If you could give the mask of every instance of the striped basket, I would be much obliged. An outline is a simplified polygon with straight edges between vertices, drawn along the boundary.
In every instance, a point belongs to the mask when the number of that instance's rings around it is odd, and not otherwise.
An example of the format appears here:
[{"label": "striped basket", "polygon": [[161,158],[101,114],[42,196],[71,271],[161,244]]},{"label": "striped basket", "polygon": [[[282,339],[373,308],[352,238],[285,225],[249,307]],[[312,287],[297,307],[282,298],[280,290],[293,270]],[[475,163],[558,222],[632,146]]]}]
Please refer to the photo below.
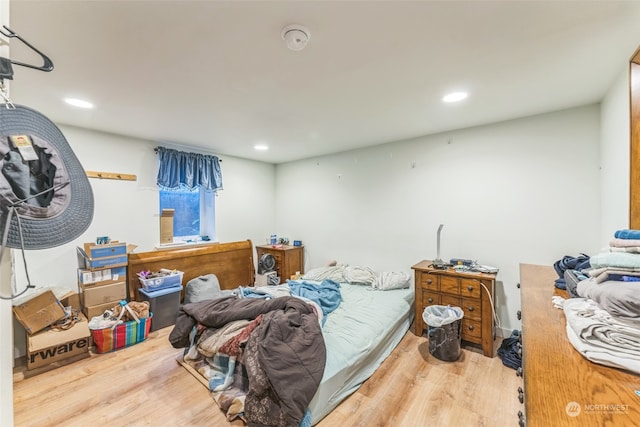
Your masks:
[{"label": "striped basket", "polygon": [[130,346],[143,341],[147,338],[150,331],[152,316],[152,312],[148,317],[122,323],[112,327],[101,329],[91,329],[93,339],[97,353],[107,353],[122,348]]}]

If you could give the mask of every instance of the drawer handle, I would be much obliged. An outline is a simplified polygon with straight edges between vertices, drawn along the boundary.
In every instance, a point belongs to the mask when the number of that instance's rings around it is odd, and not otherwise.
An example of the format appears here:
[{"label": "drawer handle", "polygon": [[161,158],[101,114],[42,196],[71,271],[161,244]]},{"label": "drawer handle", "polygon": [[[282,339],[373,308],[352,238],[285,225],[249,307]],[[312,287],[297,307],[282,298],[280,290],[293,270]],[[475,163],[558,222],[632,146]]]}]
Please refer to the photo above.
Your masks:
[{"label": "drawer handle", "polygon": [[524,392],[522,388],[523,387],[518,387],[518,399],[521,404],[524,402]]},{"label": "drawer handle", "polygon": [[520,310],[518,310],[517,313],[517,319],[520,320],[521,320],[522,316],[522,314]]},{"label": "drawer handle", "polygon": [[474,325],[469,325],[468,328],[471,332],[472,331],[474,330]]},{"label": "drawer handle", "polygon": [[469,292],[471,292],[475,289],[474,288],[473,286],[468,286],[468,288],[467,288]]},{"label": "drawer handle", "polygon": [[428,298],[428,302],[431,303],[433,302],[433,299],[432,298]]},{"label": "drawer handle", "polygon": [[467,307],[468,311],[474,311],[474,307],[473,306],[469,306]]},{"label": "drawer handle", "polygon": [[516,375],[520,377],[522,377],[523,373],[523,371],[522,367],[518,367],[516,371]]},{"label": "drawer handle", "polygon": [[426,283],[427,281],[427,284],[431,284],[432,283],[432,279],[427,279]]},{"label": "drawer handle", "polygon": [[516,285],[518,289],[521,287],[520,283],[516,283],[518,284]]}]

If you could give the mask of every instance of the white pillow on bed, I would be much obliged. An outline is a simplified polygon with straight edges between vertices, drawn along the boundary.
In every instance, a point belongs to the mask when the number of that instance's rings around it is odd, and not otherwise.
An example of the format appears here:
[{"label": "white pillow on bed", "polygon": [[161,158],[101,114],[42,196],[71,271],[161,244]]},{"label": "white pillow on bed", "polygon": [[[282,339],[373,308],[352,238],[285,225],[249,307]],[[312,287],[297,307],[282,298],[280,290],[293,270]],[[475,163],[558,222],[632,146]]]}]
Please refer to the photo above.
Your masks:
[{"label": "white pillow on bed", "polygon": [[373,284],[376,279],[376,274],[371,268],[365,267],[352,266],[347,266],[344,270],[344,275],[345,281],[351,284],[358,284],[370,286]]},{"label": "white pillow on bed", "polygon": [[409,287],[410,277],[407,273],[401,272],[380,272],[373,283],[372,288],[380,290],[389,290],[396,289],[405,288]]},{"label": "white pillow on bed", "polygon": [[341,283],[346,281],[344,276],[344,272],[345,266],[341,265],[336,266],[330,266],[314,268],[303,274],[302,279],[309,280],[322,281],[328,279]]}]

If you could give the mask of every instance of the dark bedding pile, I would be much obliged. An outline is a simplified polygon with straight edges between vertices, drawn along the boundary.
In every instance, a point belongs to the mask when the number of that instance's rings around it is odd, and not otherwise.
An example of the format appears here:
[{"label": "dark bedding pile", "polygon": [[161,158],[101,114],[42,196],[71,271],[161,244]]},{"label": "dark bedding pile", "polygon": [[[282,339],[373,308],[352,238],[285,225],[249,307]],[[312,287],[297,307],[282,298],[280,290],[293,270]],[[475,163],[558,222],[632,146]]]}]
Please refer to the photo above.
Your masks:
[{"label": "dark bedding pile", "polygon": [[[322,379],[326,358],[326,350],[318,317],[313,305],[299,298],[283,296],[278,298],[264,299],[227,297],[187,304],[181,307],[174,327],[168,339],[175,348],[188,347],[192,366],[206,377],[214,378],[218,373],[227,378],[220,381],[210,380],[210,389],[214,398],[231,419],[237,416],[242,417],[251,426],[298,426]],[[234,331],[225,335],[225,342],[216,348],[215,353],[204,355],[196,349],[203,338],[225,329]],[[236,329],[230,329],[229,325],[243,320]]]}]

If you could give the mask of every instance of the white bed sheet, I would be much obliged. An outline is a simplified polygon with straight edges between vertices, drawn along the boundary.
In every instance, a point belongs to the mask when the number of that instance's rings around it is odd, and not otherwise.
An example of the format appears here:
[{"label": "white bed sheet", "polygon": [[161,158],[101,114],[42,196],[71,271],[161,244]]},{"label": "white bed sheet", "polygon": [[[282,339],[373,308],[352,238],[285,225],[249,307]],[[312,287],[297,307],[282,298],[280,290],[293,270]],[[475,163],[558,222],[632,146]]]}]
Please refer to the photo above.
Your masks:
[{"label": "white bed sheet", "polygon": [[368,286],[343,283],[341,286],[342,302],[336,310],[328,316],[323,329],[323,334],[327,351],[327,360],[322,382],[309,406],[313,425],[317,423],[336,407],[345,398],[357,390],[364,381],[369,378],[399,343],[411,325],[414,315],[414,294],[413,287],[386,291],[375,290]]}]

